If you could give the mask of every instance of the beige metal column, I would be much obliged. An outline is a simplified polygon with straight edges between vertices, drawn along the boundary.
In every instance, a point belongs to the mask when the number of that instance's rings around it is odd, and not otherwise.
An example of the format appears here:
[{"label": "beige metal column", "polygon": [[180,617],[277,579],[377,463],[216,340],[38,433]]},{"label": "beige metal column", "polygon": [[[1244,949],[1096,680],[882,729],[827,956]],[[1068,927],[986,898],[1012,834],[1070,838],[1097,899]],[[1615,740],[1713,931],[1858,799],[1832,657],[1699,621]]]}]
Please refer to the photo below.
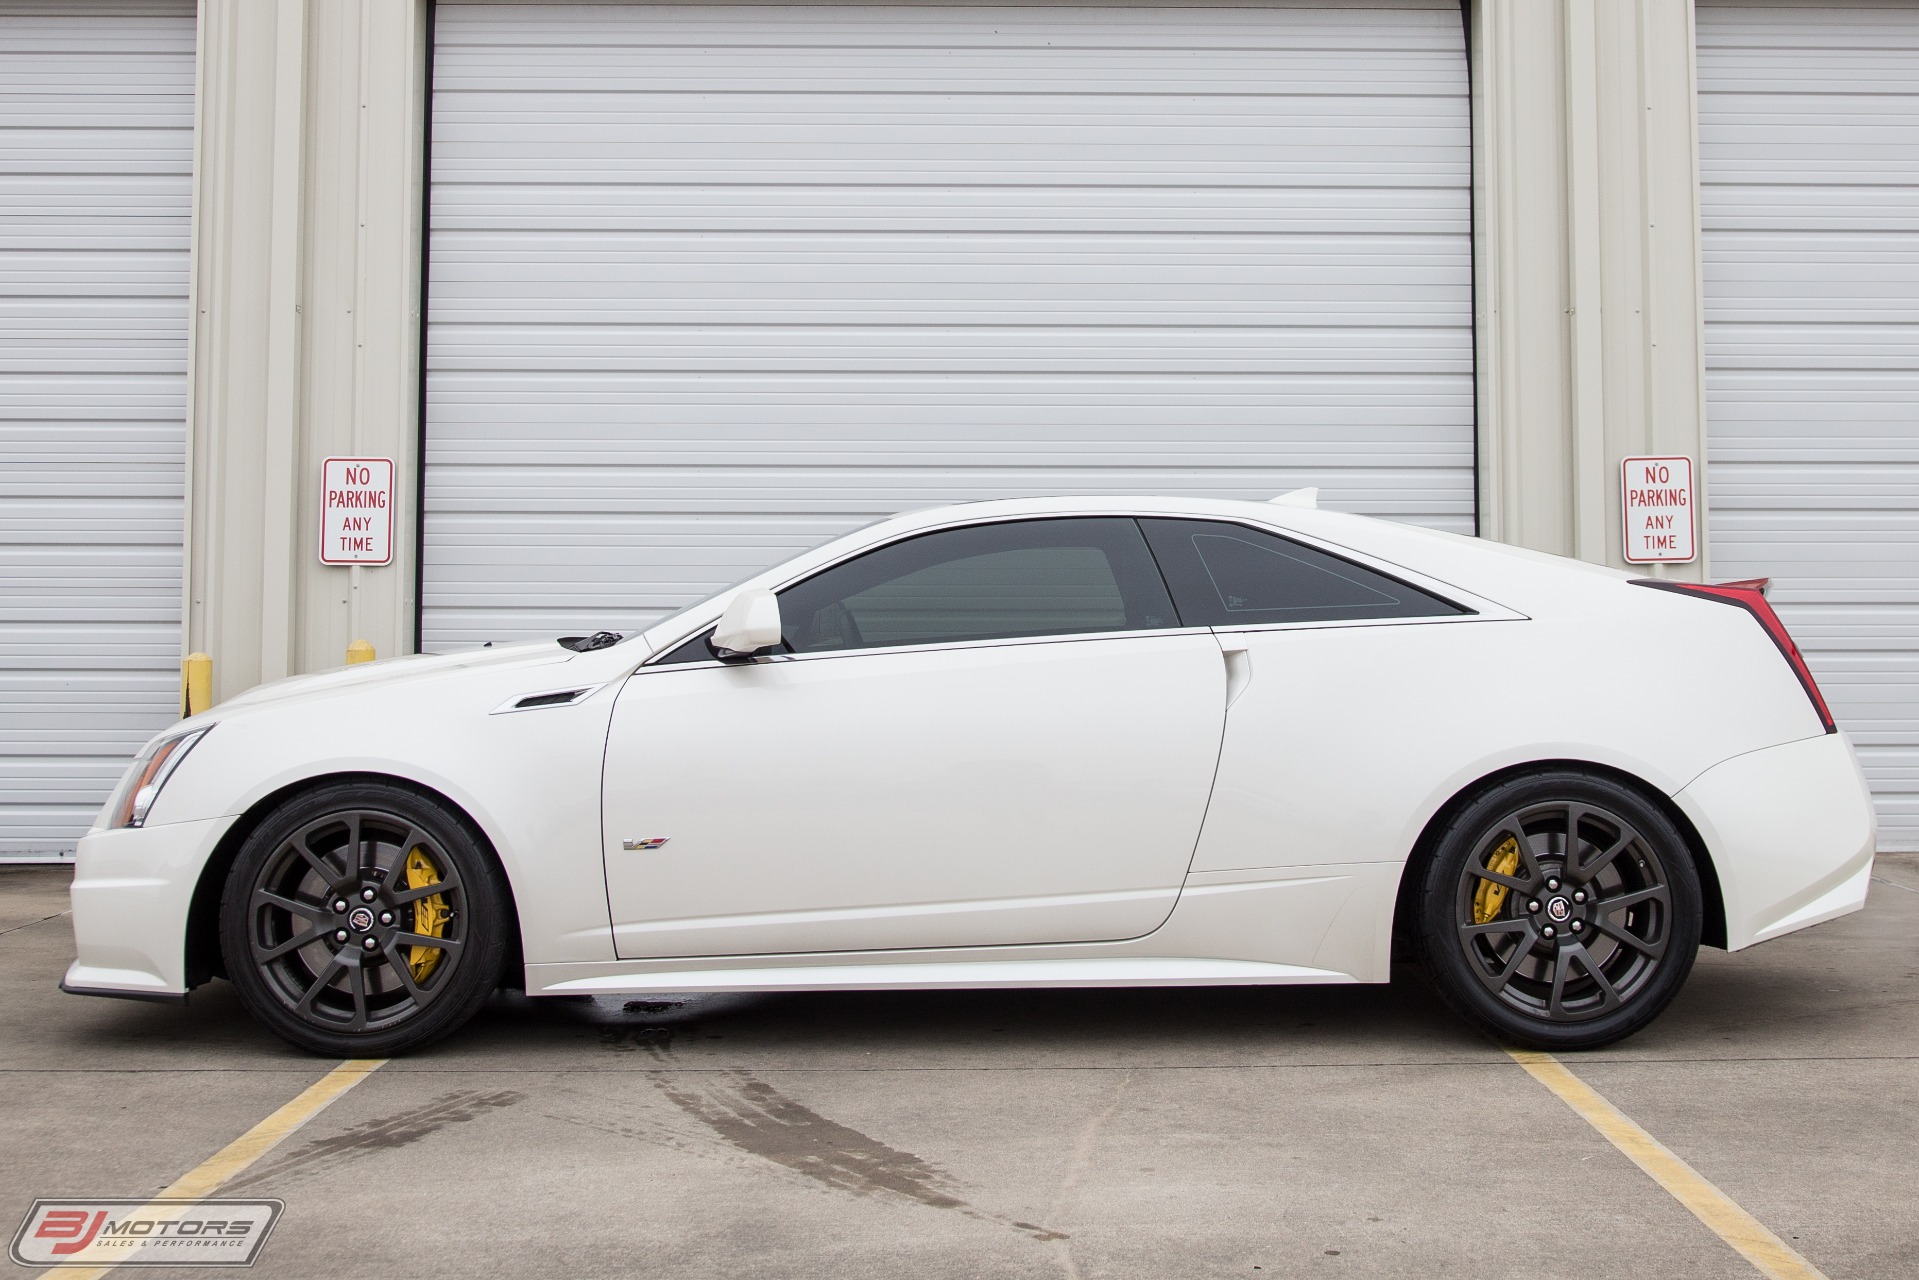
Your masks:
[{"label": "beige metal column", "polygon": [[[350,641],[364,637],[385,657],[411,651],[413,636],[422,157],[425,105],[425,0],[201,0],[189,420],[187,648],[213,655],[216,700],[277,676],[340,665]],[[396,459],[395,555],[392,565],[354,570],[321,566],[316,558],[320,460],[336,453]]]},{"label": "beige metal column", "polygon": [[1702,562],[1669,570],[1676,576],[1703,576],[1705,419],[1692,8],[1690,0],[1475,0],[1472,11],[1481,529],[1490,538],[1621,566],[1620,459],[1646,453],[1691,455],[1701,487],[1698,529]]}]

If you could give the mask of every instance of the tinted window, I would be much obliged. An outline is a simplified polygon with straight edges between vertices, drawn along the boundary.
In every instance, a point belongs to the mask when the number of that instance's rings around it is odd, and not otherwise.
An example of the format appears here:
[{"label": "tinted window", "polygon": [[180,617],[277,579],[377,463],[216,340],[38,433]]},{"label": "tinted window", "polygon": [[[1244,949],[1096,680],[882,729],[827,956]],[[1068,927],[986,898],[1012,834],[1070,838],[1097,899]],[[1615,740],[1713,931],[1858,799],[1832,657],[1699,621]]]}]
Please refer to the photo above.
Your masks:
[{"label": "tinted window", "polygon": [[1091,518],[1011,522],[935,532],[892,544],[825,571],[780,593],[786,645],[796,654],[845,649],[1177,626],[1177,617],[1138,527],[1129,519]]},{"label": "tinted window", "polygon": [[1186,625],[1222,625],[1445,616],[1468,611],[1388,576],[1281,537],[1231,523],[1148,518],[1140,521]]}]

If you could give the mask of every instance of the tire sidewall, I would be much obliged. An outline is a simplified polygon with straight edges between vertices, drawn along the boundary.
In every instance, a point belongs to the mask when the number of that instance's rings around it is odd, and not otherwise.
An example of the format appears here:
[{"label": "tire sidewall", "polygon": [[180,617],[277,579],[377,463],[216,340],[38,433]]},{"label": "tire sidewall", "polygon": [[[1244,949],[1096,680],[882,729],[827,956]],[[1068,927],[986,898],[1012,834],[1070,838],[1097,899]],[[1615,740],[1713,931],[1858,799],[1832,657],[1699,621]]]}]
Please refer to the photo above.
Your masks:
[{"label": "tire sidewall", "polygon": [[[1603,776],[1576,770],[1556,770],[1511,779],[1478,796],[1448,822],[1437,837],[1420,886],[1416,935],[1421,965],[1447,1003],[1468,1020],[1504,1040],[1546,1050],[1594,1048],[1626,1038],[1650,1023],[1675,998],[1692,968],[1703,927],[1703,896],[1692,846],[1671,818],[1637,791]],[[1671,899],[1671,920],[1665,954],[1651,981],[1619,1009],[1601,1017],[1574,1023],[1551,1023],[1529,1017],[1501,1002],[1475,975],[1458,942],[1455,916],[1459,880],[1479,843],[1494,823],[1519,809],[1558,801],[1586,802],[1619,814],[1652,846],[1665,866]]]},{"label": "tire sidewall", "polygon": [[[269,813],[245,839],[227,874],[220,905],[220,941],[226,972],[252,1015],[277,1035],[300,1049],[330,1056],[388,1056],[417,1049],[452,1032],[472,1017],[499,983],[507,949],[504,880],[487,844],[470,822],[444,804],[405,787],[371,782],[330,784],[286,800]],[[456,864],[464,896],[468,940],[449,987],[415,1016],[398,1025],[362,1034],[313,1026],[286,1007],[257,970],[250,951],[248,907],[258,876],[287,839],[306,825],[349,808],[384,812],[424,830]]]}]

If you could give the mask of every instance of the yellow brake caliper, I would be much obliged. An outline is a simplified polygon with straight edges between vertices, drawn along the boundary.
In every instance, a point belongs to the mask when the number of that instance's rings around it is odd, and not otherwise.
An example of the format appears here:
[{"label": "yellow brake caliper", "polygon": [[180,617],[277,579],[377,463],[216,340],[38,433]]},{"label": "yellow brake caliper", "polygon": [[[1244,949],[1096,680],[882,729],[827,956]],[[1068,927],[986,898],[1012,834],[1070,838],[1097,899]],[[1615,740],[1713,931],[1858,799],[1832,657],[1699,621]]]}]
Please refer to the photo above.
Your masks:
[{"label": "yellow brake caliper", "polygon": [[[435,893],[419,900],[414,905],[414,919],[412,932],[429,937],[443,937],[452,913],[442,894]],[[439,869],[421,847],[416,846],[407,855],[405,871],[408,889],[417,889],[439,883],[443,877]],[[409,948],[409,967],[415,983],[424,982],[438,966],[444,954],[443,950],[437,947],[414,945]]]},{"label": "yellow brake caliper", "polygon": [[[1497,916],[1509,892],[1508,887],[1482,877],[1473,900],[1474,924],[1484,924],[1490,922]],[[1510,835],[1491,855],[1485,865],[1486,869],[1497,874],[1510,875],[1518,868],[1520,860],[1519,847]]]}]

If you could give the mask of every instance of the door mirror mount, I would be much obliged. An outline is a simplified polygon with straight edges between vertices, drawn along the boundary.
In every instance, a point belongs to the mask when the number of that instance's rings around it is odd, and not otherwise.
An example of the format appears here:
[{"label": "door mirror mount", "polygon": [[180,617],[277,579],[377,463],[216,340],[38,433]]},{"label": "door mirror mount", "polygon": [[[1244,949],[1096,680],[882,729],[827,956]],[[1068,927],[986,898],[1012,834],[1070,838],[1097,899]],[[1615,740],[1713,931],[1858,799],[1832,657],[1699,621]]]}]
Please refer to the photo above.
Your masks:
[{"label": "door mirror mount", "polygon": [[730,601],[717,624],[709,642],[711,647],[722,660],[744,660],[776,647],[781,643],[782,627],[778,598],[772,591],[761,588],[742,590]]}]

